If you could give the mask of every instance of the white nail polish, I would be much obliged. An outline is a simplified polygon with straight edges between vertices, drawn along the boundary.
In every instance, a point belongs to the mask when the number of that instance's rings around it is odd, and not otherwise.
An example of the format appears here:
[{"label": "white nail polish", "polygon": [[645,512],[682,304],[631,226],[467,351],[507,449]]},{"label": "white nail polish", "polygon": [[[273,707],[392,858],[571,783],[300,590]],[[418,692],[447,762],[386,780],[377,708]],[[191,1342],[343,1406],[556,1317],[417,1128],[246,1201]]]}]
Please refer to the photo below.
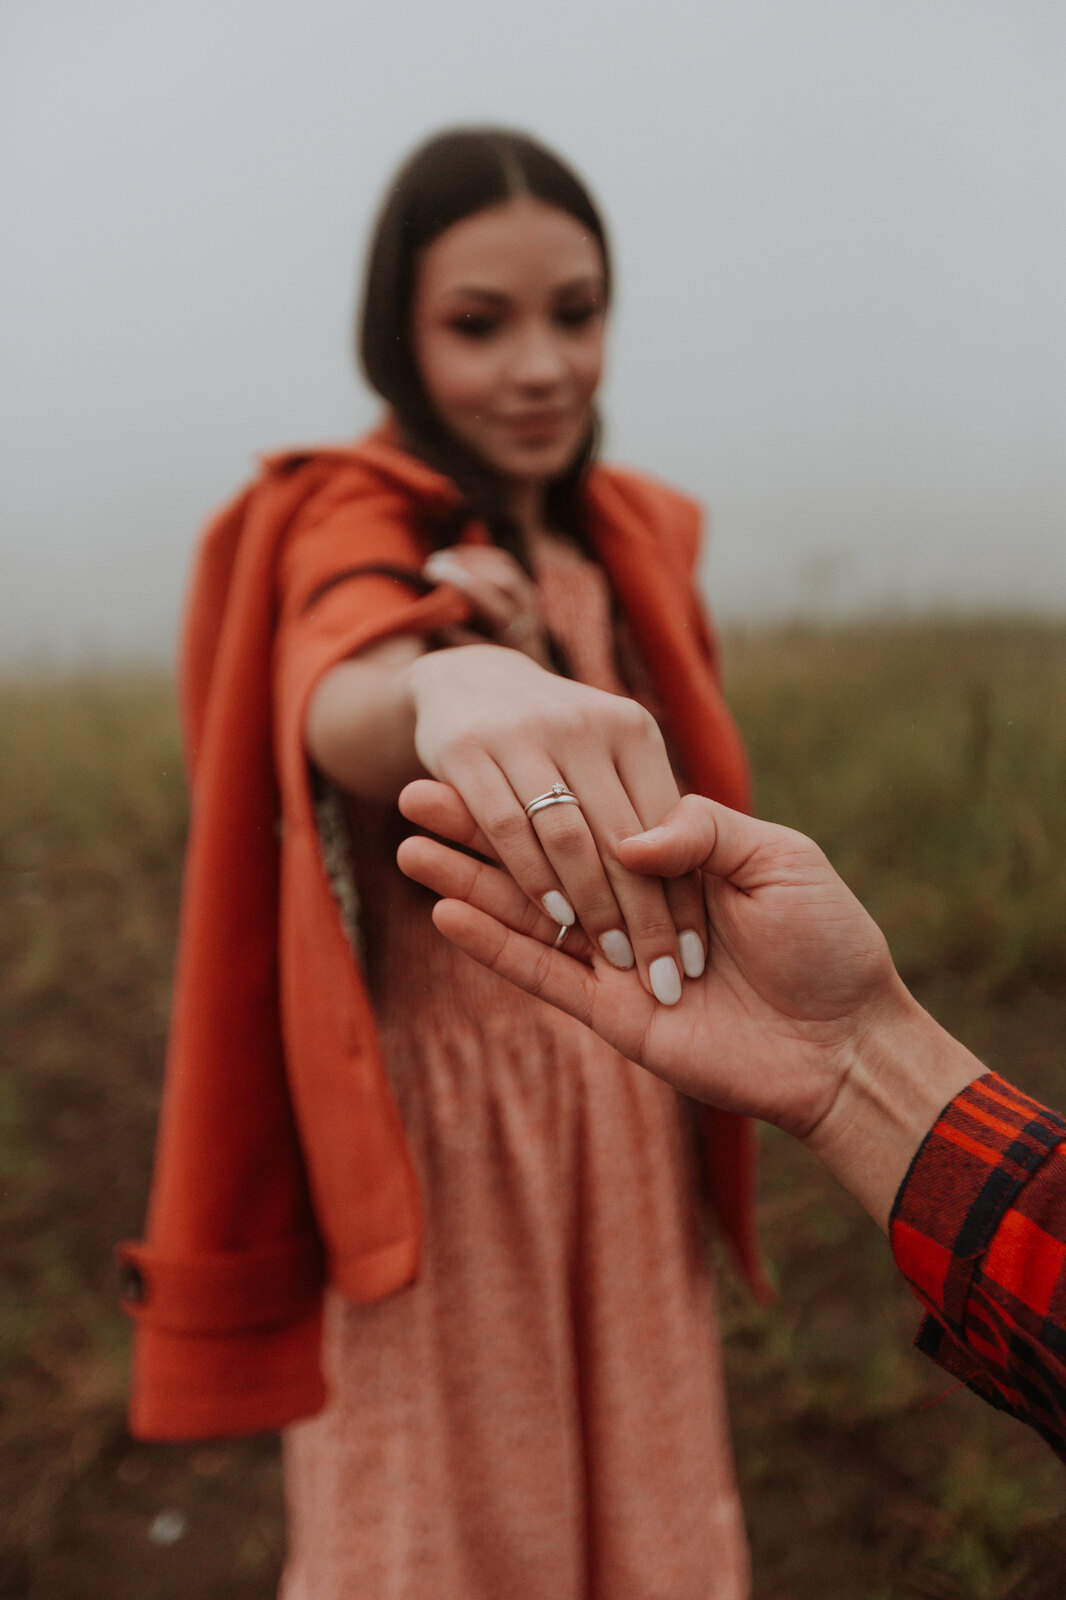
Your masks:
[{"label": "white nail polish", "polygon": [[653,993],[658,1001],[665,1005],[674,1005],[680,1000],[682,991],[681,980],[676,964],[671,957],[661,957],[650,963],[649,976]]},{"label": "white nail polish", "polygon": [[424,564],[422,571],[424,576],[434,582],[448,582],[459,588],[469,588],[470,577],[465,568],[445,551],[433,553]]},{"label": "white nail polish", "polygon": [[619,929],[612,929],[601,935],[598,942],[605,957],[611,965],[622,970],[629,970],[634,966],[635,958],[631,944],[625,933]]},{"label": "white nail polish", "polygon": [[685,975],[691,979],[701,977],[705,967],[705,952],[703,942],[699,935],[693,930],[686,930],[679,935],[679,946],[682,965]]},{"label": "white nail polish", "polygon": [[551,890],[544,895],[541,902],[545,910],[552,920],[561,925],[572,926],[576,919],[575,912],[563,895],[559,891]]}]

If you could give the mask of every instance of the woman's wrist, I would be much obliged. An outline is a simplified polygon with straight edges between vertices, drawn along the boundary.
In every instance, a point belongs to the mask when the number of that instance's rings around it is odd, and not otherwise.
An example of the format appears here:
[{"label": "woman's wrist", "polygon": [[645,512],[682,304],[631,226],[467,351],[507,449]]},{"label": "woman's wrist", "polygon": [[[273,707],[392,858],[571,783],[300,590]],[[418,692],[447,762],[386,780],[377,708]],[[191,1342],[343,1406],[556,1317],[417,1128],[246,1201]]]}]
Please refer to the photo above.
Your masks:
[{"label": "woman's wrist", "polygon": [[446,678],[462,692],[464,684],[483,686],[490,684],[502,673],[541,673],[545,670],[526,653],[500,644],[479,641],[447,646],[443,649],[427,651],[410,662],[404,670],[404,691],[410,698],[411,709],[416,718],[432,697],[441,693]]},{"label": "woman's wrist", "polygon": [[858,1018],[845,1046],[840,1086],[830,1108],[804,1141],[850,1191],[886,1232],[893,1202],[917,1150],[946,1104],[986,1070],[977,1058],[947,1032],[917,1003],[895,973],[892,988],[879,1002],[870,1004]]}]

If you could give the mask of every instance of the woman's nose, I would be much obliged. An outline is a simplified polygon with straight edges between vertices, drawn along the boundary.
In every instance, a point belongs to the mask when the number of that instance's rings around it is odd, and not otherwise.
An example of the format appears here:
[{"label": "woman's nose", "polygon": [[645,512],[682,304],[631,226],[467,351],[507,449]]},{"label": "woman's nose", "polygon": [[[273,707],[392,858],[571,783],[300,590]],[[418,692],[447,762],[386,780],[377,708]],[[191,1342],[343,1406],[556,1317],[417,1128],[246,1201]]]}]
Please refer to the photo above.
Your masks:
[{"label": "woman's nose", "polygon": [[534,327],[523,331],[515,346],[511,367],[512,378],[525,386],[545,387],[555,383],[565,374],[566,364],[559,342],[550,328]]}]

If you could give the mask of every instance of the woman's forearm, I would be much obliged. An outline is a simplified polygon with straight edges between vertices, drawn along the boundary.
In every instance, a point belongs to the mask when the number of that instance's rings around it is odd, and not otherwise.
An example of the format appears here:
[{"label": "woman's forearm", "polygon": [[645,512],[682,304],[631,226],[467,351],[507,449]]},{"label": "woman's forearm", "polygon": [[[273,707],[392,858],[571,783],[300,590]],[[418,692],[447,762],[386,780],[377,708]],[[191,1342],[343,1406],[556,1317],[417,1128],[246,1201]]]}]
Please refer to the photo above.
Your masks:
[{"label": "woman's forearm", "polygon": [[409,668],[427,650],[423,640],[406,635],[387,640],[353,659],[339,663],[324,676],[311,697],[305,727],[305,745],[312,760],[325,775],[357,798],[393,802],[405,784],[425,772],[415,750],[416,709],[409,679]]}]

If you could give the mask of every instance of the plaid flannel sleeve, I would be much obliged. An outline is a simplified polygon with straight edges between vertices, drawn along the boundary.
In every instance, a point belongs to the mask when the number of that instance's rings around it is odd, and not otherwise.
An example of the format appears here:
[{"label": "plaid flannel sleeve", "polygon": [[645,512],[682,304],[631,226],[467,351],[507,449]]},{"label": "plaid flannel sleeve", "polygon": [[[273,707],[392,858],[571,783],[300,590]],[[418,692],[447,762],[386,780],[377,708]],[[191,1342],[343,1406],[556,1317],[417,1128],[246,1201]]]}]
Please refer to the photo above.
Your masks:
[{"label": "plaid flannel sleeve", "polygon": [[1066,1121],[991,1072],[969,1085],[947,1106],[917,1152],[894,1203],[889,1233],[896,1263],[927,1310],[916,1339],[917,1346],[990,1403],[1034,1427],[1066,1461]]}]

